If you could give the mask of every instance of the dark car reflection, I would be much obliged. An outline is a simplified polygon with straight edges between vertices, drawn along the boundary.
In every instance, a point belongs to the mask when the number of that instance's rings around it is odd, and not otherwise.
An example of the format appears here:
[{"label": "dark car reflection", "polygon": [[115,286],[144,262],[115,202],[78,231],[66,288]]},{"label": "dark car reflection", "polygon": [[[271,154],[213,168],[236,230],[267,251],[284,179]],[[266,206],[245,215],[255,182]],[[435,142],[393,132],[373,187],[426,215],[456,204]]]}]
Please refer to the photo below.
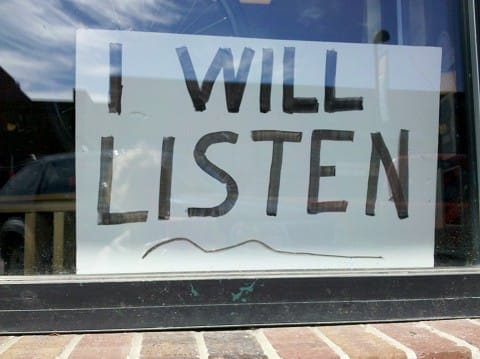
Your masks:
[{"label": "dark car reflection", "polygon": [[[75,157],[73,153],[68,153],[48,156],[32,161],[24,167],[5,184],[0,190],[0,254],[3,261],[3,268],[4,274],[24,274],[25,213],[35,211],[42,218],[42,222],[47,223],[44,227],[48,233],[48,223],[52,221],[50,207],[52,202],[69,194],[73,195],[75,191]],[[53,249],[52,236],[45,240],[37,240],[38,260],[37,271],[47,273],[51,271]]]}]

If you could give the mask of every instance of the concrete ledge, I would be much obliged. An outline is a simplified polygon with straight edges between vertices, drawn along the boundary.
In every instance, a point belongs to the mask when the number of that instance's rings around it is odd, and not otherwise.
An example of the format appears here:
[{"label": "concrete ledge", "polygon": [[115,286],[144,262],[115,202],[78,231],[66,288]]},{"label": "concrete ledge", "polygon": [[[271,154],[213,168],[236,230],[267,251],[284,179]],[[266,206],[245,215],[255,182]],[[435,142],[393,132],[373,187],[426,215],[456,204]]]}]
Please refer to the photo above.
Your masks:
[{"label": "concrete ledge", "polygon": [[175,358],[222,359],[305,359],[344,358],[480,358],[480,319],[464,319],[402,323],[351,325],[334,325],[330,326],[269,328],[250,330],[193,332],[195,331],[161,332],[107,333],[97,334],[61,334],[18,336],[0,336],[0,358],[56,358],[61,359],[74,358],[160,358],[171,359]]}]

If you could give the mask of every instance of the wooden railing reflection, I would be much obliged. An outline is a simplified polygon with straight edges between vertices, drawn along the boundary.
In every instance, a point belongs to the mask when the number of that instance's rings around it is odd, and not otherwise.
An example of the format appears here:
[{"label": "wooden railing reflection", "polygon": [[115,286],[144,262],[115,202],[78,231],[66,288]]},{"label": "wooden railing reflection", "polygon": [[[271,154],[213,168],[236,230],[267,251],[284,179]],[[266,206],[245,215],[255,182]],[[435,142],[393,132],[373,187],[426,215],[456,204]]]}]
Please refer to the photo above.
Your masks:
[{"label": "wooden railing reflection", "polygon": [[[42,272],[40,262],[38,245],[40,241],[53,241],[53,248],[52,269],[53,273],[60,273],[65,272],[65,242],[66,236],[74,236],[75,229],[70,226],[66,231],[66,214],[75,211],[75,193],[67,193],[63,194],[48,194],[28,196],[0,196],[0,214],[24,215],[24,274],[36,274]],[[53,214],[53,218],[52,223],[44,218],[43,214]]]}]

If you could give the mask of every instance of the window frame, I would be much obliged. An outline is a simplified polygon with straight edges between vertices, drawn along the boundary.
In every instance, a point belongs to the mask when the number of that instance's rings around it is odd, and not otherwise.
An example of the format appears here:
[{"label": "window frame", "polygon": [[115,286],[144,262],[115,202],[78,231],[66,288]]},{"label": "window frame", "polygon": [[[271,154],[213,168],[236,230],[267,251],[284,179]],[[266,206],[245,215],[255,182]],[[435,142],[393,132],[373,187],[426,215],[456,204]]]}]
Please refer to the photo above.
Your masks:
[{"label": "window frame", "polygon": [[[473,317],[480,316],[480,267],[390,270],[322,271],[284,271],[191,273],[97,276],[89,275],[0,277],[0,334],[32,333],[143,330],[218,327],[238,327],[357,322],[400,321]],[[480,114],[479,56],[477,40],[480,36],[480,0],[469,0],[464,3],[465,19],[463,37],[468,46],[467,71],[471,81],[465,89],[469,114],[473,113],[475,120],[471,143],[479,142],[480,130],[477,119]],[[478,197],[472,203],[475,210],[474,228],[479,229]],[[476,159],[480,158],[480,147],[475,143]],[[480,179],[480,164],[476,174]],[[478,261],[478,242],[475,249]]]},{"label": "window frame", "polygon": [[177,329],[192,328],[270,326],[284,325],[423,320],[472,317],[480,316],[480,270],[433,269],[396,271],[382,273],[365,271],[350,273],[301,272],[291,273],[225,273],[213,275],[153,275],[113,277],[44,277],[2,280],[0,288],[0,332],[6,334],[33,333]]}]

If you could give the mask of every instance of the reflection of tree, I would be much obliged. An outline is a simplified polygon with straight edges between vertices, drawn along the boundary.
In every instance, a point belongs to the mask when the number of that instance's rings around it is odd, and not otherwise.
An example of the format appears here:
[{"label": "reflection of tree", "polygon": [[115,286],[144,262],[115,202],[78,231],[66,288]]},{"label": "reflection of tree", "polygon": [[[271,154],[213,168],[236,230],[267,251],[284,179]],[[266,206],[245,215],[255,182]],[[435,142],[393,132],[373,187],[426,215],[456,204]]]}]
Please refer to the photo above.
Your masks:
[{"label": "reflection of tree", "polygon": [[49,154],[73,151],[74,147],[74,106],[72,102],[44,102],[32,101],[22,90],[12,77],[0,66],[0,134],[1,138],[0,145],[0,186],[21,167],[27,162],[34,158]]},{"label": "reflection of tree", "polygon": [[19,133],[23,131],[25,118],[29,116],[31,112],[32,102],[23,92],[15,81],[4,69],[0,67],[0,135],[2,140],[0,142],[0,184],[3,185],[14,172],[16,162],[19,158],[19,146],[14,146],[18,141]]}]

